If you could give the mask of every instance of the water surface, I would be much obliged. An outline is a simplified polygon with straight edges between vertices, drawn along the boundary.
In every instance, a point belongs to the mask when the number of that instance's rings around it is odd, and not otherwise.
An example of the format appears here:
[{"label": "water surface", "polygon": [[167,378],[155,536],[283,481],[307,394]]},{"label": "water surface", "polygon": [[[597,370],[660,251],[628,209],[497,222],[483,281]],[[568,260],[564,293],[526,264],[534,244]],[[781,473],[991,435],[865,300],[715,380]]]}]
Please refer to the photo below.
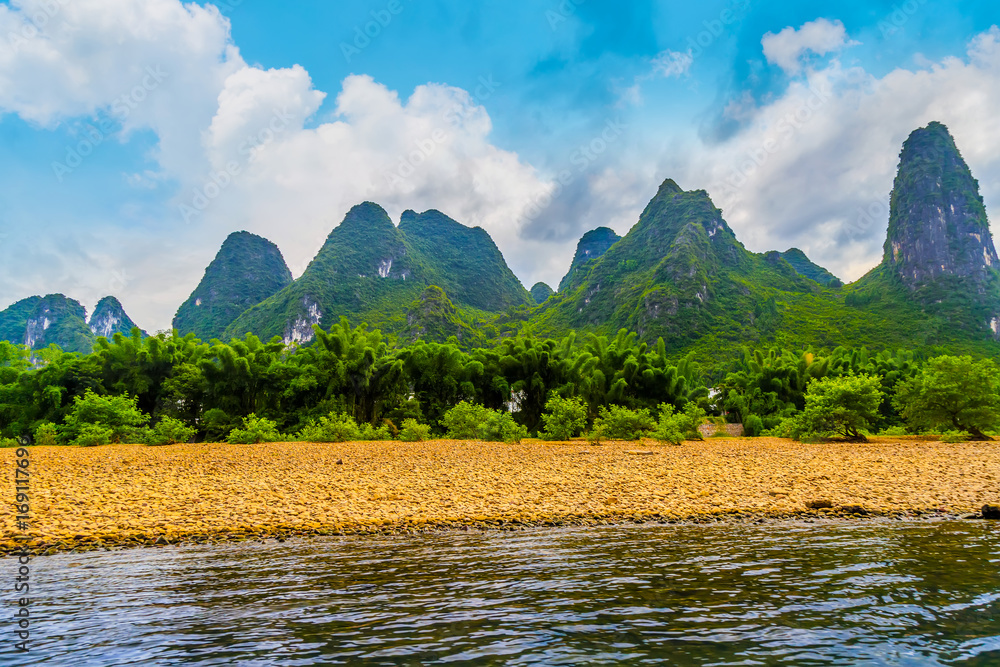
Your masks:
[{"label": "water surface", "polygon": [[[1000,665],[1000,525],[983,522],[884,522],[859,523],[612,527],[579,529],[541,529],[515,533],[455,532],[403,537],[354,537],[57,555],[32,562],[36,585],[32,650],[27,660],[11,652],[10,623],[5,629],[0,664],[90,665],[418,665],[422,664],[533,665]],[[2,563],[13,574],[11,559]]]}]

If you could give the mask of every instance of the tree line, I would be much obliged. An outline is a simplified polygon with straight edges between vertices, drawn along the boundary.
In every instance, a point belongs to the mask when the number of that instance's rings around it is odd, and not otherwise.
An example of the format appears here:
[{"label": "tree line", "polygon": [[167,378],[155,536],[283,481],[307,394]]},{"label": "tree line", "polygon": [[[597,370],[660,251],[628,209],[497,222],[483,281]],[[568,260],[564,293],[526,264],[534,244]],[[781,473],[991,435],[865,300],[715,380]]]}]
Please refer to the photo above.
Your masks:
[{"label": "tree line", "polygon": [[[856,439],[866,432],[896,432],[940,429],[981,437],[997,426],[999,386],[994,362],[963,357],[924,358],[914,351],[870,351],[841,347],[831,350],[747,350],[741,360],[724,369],[702,368],[689,357],[671,357],[661,339],[651,346],[624,329],[614,336],[572,334],[559,340],[535,336],[528,329],[491,348],[463,350],[456,340],[391,347],[380,332],[342,320],[326,331],[316,325],[313,343],[291,347],[278,338],[265,342],[251,334],[239,339],[206,342],[174,332],[145,337],[138,331],[99,340],[91,354],[66,353],[55,347],[37,351],[0,341],[0,437],[31,438],[40,443],[96,444],[133,439],[154,443],[302,437],[306,439],[421,439],[441,434],[509,440],[531,435],[571,437],[589,432],[596,438],[660,433],[666,441],[693,435],[703,419],[743,423],[749,435],[838,434]],[[802,421],[810,414],[864,413],[861,421]],[[820,387],[826,390],[824,407],[816,408]]]}]

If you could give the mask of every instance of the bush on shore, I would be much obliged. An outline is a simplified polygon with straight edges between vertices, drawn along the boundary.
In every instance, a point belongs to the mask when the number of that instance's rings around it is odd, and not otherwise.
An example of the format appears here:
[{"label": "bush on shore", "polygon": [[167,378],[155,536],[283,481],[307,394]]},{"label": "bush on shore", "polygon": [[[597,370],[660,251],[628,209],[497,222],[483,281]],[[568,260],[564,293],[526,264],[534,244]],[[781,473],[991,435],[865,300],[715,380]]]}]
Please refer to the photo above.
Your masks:
[{"label": "bush on shore", "polygon": [[866,375],[851,375],[840,377],[827,377],[810,382],[805,393],[805,410],[782,423],[779,427],[795,438],[816,438],[837,435],[854,442],[862,442],[868,440],[864,434],[879,417],[879,408],[884,397],[881,387],[881,377]]},{"label": "bush on shore", "polygon": [[487,408],[481,405],[462,401],[445,413],[440,423],[445,427],[447,438],[462,440],[475,440],[517,443],[527,436],[527,429],[517,423],[513,416],[508,412]]},{"label": "bush on shore", "polygon": [[555,441],[567,441],[581,434],[587,426],[587,408],[583,400],[579,397],[565,398],[555,395],[548,400],[545,407],[546,411],[542,416],[544,427],[541,437],[546,440]]},{"label": "bush on shore", "polygon": [[155,446],[160,446],[185,443],[190,441],[197,432],[195,428],[187,426],[183,421],[170,417],[164,417],[153,427],[143,427],[134,431],[132,439],[137,443]]},{"label": "bush on shore", "polygon": [[591,440],[595,442],[606,440],[622,440],[631,441],[638,440],[652,431],[656,428],[657,424],[647,409],[634,410],[621,406],[613,405],[606,407],[601,407],[590,436]]},{"label": "bush on shore", "polygon": [[661,404],[659,418],[656,428],[649,434],[653,439],[663,442],[668,442],[675,445],[680,445],[686,440],[702,440],[703,436],[697,428],[706,421],[706,412],[701,407],[694,403],[688,403],[683,411],[676,412],[674,406],[669,404]]},{"label": "bush on shore", "polygon": [[135,430],[143,426],[149,421],[149,417],[139,410],[136,398],[125,395],[111,396],[99,395],[88,389],[82,396],[75,397],[73,405],[66,417],[60,431],[60,439],[68,444],[82,446],[95,446],[127,441]]},{"label": "bush on shore", "polygon": [[259,444],[267,442],[279,442],[285,440],[280,433],[275,422],[266,418],[258,417],[252,413],[243,420],[242,428],[232,429],[226,441],[231,444]]},{"label": "bush on shore", "polygon": [[406,442],[418,442],[428,440],[432,429],[429,425],[421,424],[414,418],[407,418],[402,422],[402,426],[399,433],[399,440]]}]

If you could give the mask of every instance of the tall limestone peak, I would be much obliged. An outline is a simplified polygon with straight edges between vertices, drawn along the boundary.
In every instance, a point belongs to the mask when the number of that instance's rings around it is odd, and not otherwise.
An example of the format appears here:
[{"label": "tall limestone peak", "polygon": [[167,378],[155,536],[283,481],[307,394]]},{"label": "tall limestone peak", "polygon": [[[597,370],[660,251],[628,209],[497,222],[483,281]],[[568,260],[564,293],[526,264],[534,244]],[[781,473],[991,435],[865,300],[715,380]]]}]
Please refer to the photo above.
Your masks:
[{"label": "tall limestone peak", "polygon": [[915,130],[904,143],[891,197],[890,217],[883,264],[924,307],[945,317],[955,325],[965,321],[974,326],[990,326],[995,336],[1000,335],[1000,261],[995,248],[978,182],[973,176],[947,128],[939,122],[932,122],[926,127]]},{"label": "tall limestone peak", "polygon": [[419,214],[409,210],[402,214],[399,227],[394,226],[387,212],[377,204],[366,202],[352,208],[339,226],[332,230],[322,248],[299,279],[241,315],[227,330],[227,335],[240,337],[250,331],[266,339],[277,334],[288,342],[305,343],[313,338],[313,325],[328,327],[342,316],[398,335],[406,326],[405,314],[428,286],[439,286],[458,308],[473,308],[496,313],[531,303],[531,296],[510,269],[489,234],[481,228],[464,226],[435,209]]},{"label": "tall limestone peak", "polygon": [[267,239],[245,231],[240,231],[229,235],[208,267],[200,283],[178,310],[173,321],[173,327],[182,334],[193,333],[202,340],[222,338],[227,327],[246,310],[263,301],[291,283],[292,276],[278,247]]},{"label": "tall limestone peak", "polygon": [[370,276],[378,278],[405,280],[414,273],[415,264],[406,247],[401,234],[383,208],[373,202],[365,202],[351,208],[341,223],[332,230],[323,246],[307,268],[301,279],[305,281],[324,280],[333,275],[337,275],[343,278],[366,278]]},{"label": "tall limestone peak", "polygon": [[425,270],[424,280],[442,288],[457,302],[483,310],[494,312],[532,303],[531,296],[508,266],[501,252],[489,234],[482,228],[465,226],[437,210],[430,210],[420,214],[408,210],[402,214],[399,229],[408,244],[421,257]]},{"label": "tall limestone peak", "polygon": [[585,233],[578,243],[574,257],[569,270],[559,284],[559,292],[564,291],[571,283],[575,274],[581,270],[583,266],[603,256],[621,237],[611,229],[607,227],[599,227]]},{"label": "tall limestone peak", "polygon": [[[92,333],[96,336],[110,339],[117,333],[121,333],[126,336],[130,335],[133,328],[137,327],[134,321],[126,314],[122,305],[118,299],[112,296],[107,296],[99,301],[94,312],[88,321],[88,325]],[[146,332],[142,330],[141,335],[146,336]]]},{"label": "tall limestone peak", "polygon": [[891,197],[890,218],[885,250],[885,261],[910,290],[917,290],[944,276],[967,279],[970,287],[981,293],[1000,265],[993,241],[979,187],[947,128],[942,123],[932,122],[927,126],[914,131],[904,143]]}]

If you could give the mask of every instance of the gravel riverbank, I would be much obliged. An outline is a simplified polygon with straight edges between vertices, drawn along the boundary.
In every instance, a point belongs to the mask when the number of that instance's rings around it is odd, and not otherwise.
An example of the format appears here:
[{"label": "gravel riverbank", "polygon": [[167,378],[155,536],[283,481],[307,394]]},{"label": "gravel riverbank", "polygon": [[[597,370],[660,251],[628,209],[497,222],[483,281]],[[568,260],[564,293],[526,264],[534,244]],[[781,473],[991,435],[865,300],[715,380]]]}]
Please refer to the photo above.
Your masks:
[{"label": "gravel riverbank", "polygon": [[[93,448],[38,447],[30,449],[30,551],[38,553],[222,540],[249,540],[275,537],[468,528],[516,529],[521,526],[661,521],[754,521],[768,518],[957,515],[977,513],[984,504],[1000,504],[1000,446],[996,443],[946,443],[884,438],[865,444],[806,444],[771,438],[694,441],[677,447],[646,443],[546,443],[530,440],[518,445],[459,441],[346,443],[331,444],[279,443],[256,445],[194,444],[159,447],[121,445]],[[0,553],[9,554],[16,546],[15,512],[7,511],[0,522]],[[13,511],[15,449],[4,449],[0,455],[6,474],[8,507]]]}]

